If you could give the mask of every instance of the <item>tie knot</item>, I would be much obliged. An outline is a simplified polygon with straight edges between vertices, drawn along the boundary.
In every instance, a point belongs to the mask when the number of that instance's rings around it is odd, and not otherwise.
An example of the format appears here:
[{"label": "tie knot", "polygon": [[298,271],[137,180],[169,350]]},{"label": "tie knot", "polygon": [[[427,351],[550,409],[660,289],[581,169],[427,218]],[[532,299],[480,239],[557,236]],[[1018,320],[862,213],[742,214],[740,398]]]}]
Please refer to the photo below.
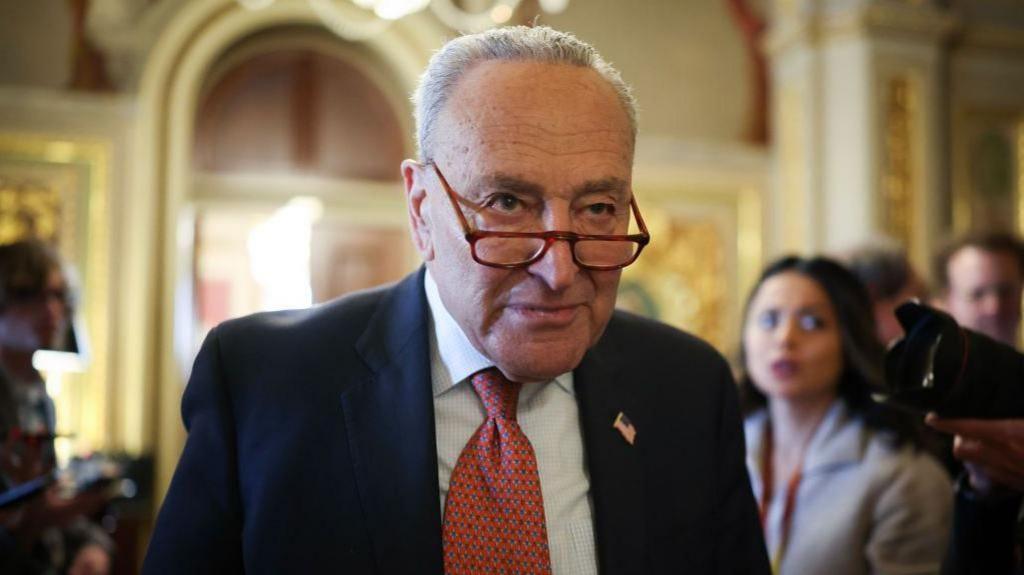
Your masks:
[{"label": "tie knot", "polygon": [[470,383],[482,401],[489,418],[504,418],[512,421],[516,420],[517,403],[522,384],[517,382],[513,382],[504,377],[497,368],[489,368],[473,375]]}]

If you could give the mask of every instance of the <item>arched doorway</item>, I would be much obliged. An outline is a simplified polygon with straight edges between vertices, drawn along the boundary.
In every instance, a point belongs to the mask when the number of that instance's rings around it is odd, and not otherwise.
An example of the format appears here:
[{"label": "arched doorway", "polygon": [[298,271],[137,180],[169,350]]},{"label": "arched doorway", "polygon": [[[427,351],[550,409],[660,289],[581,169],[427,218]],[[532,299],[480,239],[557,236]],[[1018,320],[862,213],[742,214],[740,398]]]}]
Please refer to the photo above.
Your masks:
[{"label": "arched doorway", "polygon": [[[411,111],[399,85],[370,49],[346,42],[315,27],[286,27],[259,32],[231,47],[211,69],[202,88],[195,118],[193,147],[195,227],[196,342],[213,326],[228,318],[271,309],[302,307],[399,278],[416,263],[406,231],[398,165],[414,153],[409,137]],[[384,211],[368,208],[376,201]]]},{"label": "arched doorway", "polygon": [[[126,380],[140,382],[119,398],[125,433],[144,437],[142,448],[155,454],[155,503],[159,503],[172,475],[184,438],[179,412],[181,395],[196,346],[195,233],[204,209],[212,204],[279,207],[281,198],[272,195],[288,188],[295,178],[304,178],[317,195],[334,198],[324,205],[324,215],[346,214],[355,221],[405,222],[392,198],[402,201],[400,191],[385,183],[372,189],[372,180],[363,180],[365,196],[340,192],[351,189],[353,181],[315,175],[285,174],[286,183],[275,179],[281,175],[215,175],[212,183],[196,165],[196,118],[205,89],[215,84],[219,72],[232,69],[230,56],[245,61],[246,50],[232,51],[239,46],[259,46],[246,41],[296,28],[316,29],[323,25],[305,2],[278,2],[264,10],[248,11],[233,0],[211,0],[183,4],[150,52],[140,84],[136,141],[132,179],[136,194],[122,212],[129,219],[120,256],[134,290],[121,301],[125,332],[139,335],[127,343],[118,368]],[[374,55],[376,64],[367,67],[382,72],[396,87],[389,97],[399,99],[410,93],[432,50],[439,46],[447,32],[429,17],[418,15],[401,20],[382,33],[350,48]],[[347,206],[361,211],[356,214],[340,208]]]}]

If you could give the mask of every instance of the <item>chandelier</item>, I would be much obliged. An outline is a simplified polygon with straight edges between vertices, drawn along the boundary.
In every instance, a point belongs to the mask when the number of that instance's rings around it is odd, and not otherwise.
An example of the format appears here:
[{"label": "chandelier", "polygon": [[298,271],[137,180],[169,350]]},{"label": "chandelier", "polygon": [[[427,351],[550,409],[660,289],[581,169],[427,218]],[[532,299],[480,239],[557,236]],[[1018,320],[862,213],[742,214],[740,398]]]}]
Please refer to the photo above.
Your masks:
[{"label": "chandelier", "polygon": [[[308,4],[326,26],[340,36],[353,41],[363,40],[383,32],[394,21],[428,8],[445,26],[464,32],[477,32],[488,28],[505,24],[509,21],[523,0],[420,0],[307,0]],[[546,13],[560,13],[568,6],[569,0],[537,0],[540,9]],[[235,0],[249,10],[261,10],[274,4],[276,0]],[[472,5],[474,9],[467,9],[466,5]]]}]

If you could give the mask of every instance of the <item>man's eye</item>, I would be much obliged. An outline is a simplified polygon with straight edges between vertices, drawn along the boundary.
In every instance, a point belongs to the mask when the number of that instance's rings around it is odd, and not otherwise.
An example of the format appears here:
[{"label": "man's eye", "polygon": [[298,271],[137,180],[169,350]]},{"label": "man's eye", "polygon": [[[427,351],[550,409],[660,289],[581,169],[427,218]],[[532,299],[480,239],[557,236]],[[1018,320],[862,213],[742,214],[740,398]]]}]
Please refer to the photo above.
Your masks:
[{"label": "man's eye", "polygon": [[486,203],[485,206],[489,208],[494,208],[502,211],[509,212],[515,211],[524,207],[524,202],[514,195],[508,194],[497,194],[489,199]]},{"label": "man's eye", "polygon": [[609,203],[595,203],[589,205],[585,208],[588,215],[593,215],[597,216],[604,215],[613,215],[616,211],[616,205]]}]

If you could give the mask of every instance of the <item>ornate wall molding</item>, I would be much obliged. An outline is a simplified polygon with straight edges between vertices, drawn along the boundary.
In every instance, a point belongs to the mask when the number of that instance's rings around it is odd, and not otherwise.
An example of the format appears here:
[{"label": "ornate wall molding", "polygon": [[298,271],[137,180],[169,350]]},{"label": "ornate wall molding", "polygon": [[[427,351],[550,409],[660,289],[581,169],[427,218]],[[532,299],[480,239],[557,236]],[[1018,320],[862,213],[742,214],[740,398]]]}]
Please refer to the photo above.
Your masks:
[{"label": "ornate wall molding", "polygon": [[782,52],[801,45],[814,45],[830,40],[854,36],[892,36],[903,37],[914,36],[927,41],[934,41],[947,37],[957,31],[962,25],[960,17],[946,9],[923,3],[899,3],[871,1],[844,4],[839,8],[813,6],[801,11],[777,12],[766,44],[769,54]]},{"label": "ornate wall molding", "polygon": [[915,140],[915,127],[919,121],[919,96],[916,84],[908,75],[901,75],[889,79],[885,84],[883,142],[882,150],[883,154],[880,188],[880,211],[879,218],[882,228],[887,235],[898,241],[913,254],[916,241],[916,221],[919,210],[919,186],[915,176],[915,161],[918,153]]},{"label": "ornate wall molding", "polygon": [[648,314],[705,338],[727,354],[738,344],[741,306],[761,270],[764,254],[764,198],[769,176],[769,155],[760,148],[727,145],[719,146],[683,142],[670,139],[642,137],[638,140],[633,186],[652,237],[652,242],[638,261],[624,271],[619,297],[621,307]]}]

